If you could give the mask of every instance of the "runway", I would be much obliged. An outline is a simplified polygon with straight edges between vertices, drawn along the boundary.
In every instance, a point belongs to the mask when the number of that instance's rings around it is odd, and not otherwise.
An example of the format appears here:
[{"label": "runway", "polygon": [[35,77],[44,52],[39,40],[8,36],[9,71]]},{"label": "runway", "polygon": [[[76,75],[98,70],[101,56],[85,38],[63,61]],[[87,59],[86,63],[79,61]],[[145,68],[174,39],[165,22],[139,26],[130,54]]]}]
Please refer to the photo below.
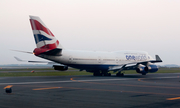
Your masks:
[{"label": "runway", "polygon": [[[111,108],[109,107],[117,108],[121,107],[130,108],[138,107],[139,108],[155,108],[162,107],[167,108],[171,107],[175,108],[180,106],[180,73],[174,73],[170,74],[149,74],[145,76],[137,74],[129,74],[122,77],[117,77],[114,75],[107,77],[103,76],[99,77],[95,77],[91,75],[81,76],[67,76],[45,77],[0,77],[0,86],[2,89],[0,89],[0,108],[6,108],[10,107],[17,108],[25,107],[28,108],[37,108],[41,107],[46,108],[78,108],[82,107],[91,108],[97,107],[98,108]],[[13,92],[10,94],[6,94],[4,88],[8,85],[12,85]]]}]

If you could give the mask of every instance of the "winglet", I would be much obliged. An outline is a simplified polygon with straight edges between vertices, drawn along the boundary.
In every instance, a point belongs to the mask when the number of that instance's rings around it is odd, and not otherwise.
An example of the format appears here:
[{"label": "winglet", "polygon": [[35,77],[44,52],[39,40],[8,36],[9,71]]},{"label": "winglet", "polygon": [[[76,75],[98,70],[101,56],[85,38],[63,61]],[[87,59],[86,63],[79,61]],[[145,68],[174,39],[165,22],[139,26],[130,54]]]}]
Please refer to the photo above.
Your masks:
[{"label": "winglet", "polygon": [[157,63],[158,62],[162,62],[161,58],[157,55],[155,55]]}]

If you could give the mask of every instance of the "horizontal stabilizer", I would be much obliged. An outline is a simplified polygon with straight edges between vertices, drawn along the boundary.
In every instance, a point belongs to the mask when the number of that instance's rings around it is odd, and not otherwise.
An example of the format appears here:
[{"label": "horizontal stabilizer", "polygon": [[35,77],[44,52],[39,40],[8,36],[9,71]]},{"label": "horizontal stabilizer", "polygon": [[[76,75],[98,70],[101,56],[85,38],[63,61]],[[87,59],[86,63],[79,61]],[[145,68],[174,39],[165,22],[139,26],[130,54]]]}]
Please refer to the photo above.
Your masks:
[{"label": "horizontal stabilizer", "polygon": [[26,53],[33,54],[33,52],[22,51],[18,50],[11,50],[13,51]]},{"label": "horizontal stabilizer", "polygon": [[21,58],[15,57],[14,58],[18,61],[20,61],[24,62],[26,61],[19,59]]},{"label": "horizontal stabilizer", "polygon": [[17,57],[14,57],[17,61],[24,62],[37,63],[44,63],[53,64],[57,64],[54,62],[42,61],[33,61],[23,60]]}]

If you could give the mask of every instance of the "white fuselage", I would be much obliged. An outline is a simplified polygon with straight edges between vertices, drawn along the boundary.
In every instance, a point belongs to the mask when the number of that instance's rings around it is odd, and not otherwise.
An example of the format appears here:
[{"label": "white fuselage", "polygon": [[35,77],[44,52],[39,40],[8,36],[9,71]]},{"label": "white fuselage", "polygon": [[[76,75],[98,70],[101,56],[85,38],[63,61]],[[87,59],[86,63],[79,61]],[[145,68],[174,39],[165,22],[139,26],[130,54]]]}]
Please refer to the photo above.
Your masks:
[{"label": "white fuselage", "polygon": [[93,71],[93,67],[95,71],[96,70],[107,70],[112,66],[117,66],[125,64],[142,62],[145,61],[154,60],[147,52],[139,51],[122,51],[112,52],[94,51],[87,51],[69,50],[65,50],[63,49],[61,53],[61,56],[54,56],[44,55],[40,55],[40,57],[53,61],[59,63],[75,68],[88,71]]}]

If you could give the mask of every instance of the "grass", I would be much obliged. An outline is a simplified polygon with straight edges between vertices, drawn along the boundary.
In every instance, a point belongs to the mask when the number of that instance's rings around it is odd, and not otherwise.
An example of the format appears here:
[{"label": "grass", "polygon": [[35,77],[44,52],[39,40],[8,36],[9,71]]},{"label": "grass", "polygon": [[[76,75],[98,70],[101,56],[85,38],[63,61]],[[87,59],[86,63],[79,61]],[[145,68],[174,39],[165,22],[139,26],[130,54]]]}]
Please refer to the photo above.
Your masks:
[{"label": "grass", "polygon": [[75,72],[77,71],[69,72],[64,71],[62,72],[37,72],[33,73],[29,72],[12,72],[4,73],[0,73],[0,77],[8,77],[23,76],[61,76],[76,75],[92,75],[92,73],[82,72]]},{"label": "grass", "polygon": [[[156,72],[154,73],[180,73],[180,68],[158,68],[160,69]],[[125,72],[127,74],[135,74],[137,72],[135,70],[129,70],[127,71],[122,71]],[[150,74],[149,72],[148,74]],[[137,73],[137,74],[138,74],[139,73]]]},{"label": "grass", "polygon": [[[76,75],[91,75],[93,74],[85,71],[77,71],[79,70],[75,71],[77,70],[73,71],[56,71],[51,68],[44,68],[38,69],[34,69],[30,68],[32,69],[0,69],[0,77],[10,77],[25,76],[61,76]],[[159,71],[155,73],[180,73],[180,68],[159,68]],[[134,70],[130,70],[126,71],[122,71],[126,73],[124,74],[139,74]],[[32,70],[35,70],[35,73],[31,73]],[[22,72],[24,71],[30,71],[28,72]],[[45,70],[46,70],[46,72],[42,72]],[[116,74],[112,72],[110,72],[113,74]],[[75,69],[71,69],[69,70],[73,70]],[[12,71],[16,71],[16,72],[14,72]],[[19,72],[17,72],[17,71],[21,71]],[[36,72],[37,71],[39,72]]]}]

